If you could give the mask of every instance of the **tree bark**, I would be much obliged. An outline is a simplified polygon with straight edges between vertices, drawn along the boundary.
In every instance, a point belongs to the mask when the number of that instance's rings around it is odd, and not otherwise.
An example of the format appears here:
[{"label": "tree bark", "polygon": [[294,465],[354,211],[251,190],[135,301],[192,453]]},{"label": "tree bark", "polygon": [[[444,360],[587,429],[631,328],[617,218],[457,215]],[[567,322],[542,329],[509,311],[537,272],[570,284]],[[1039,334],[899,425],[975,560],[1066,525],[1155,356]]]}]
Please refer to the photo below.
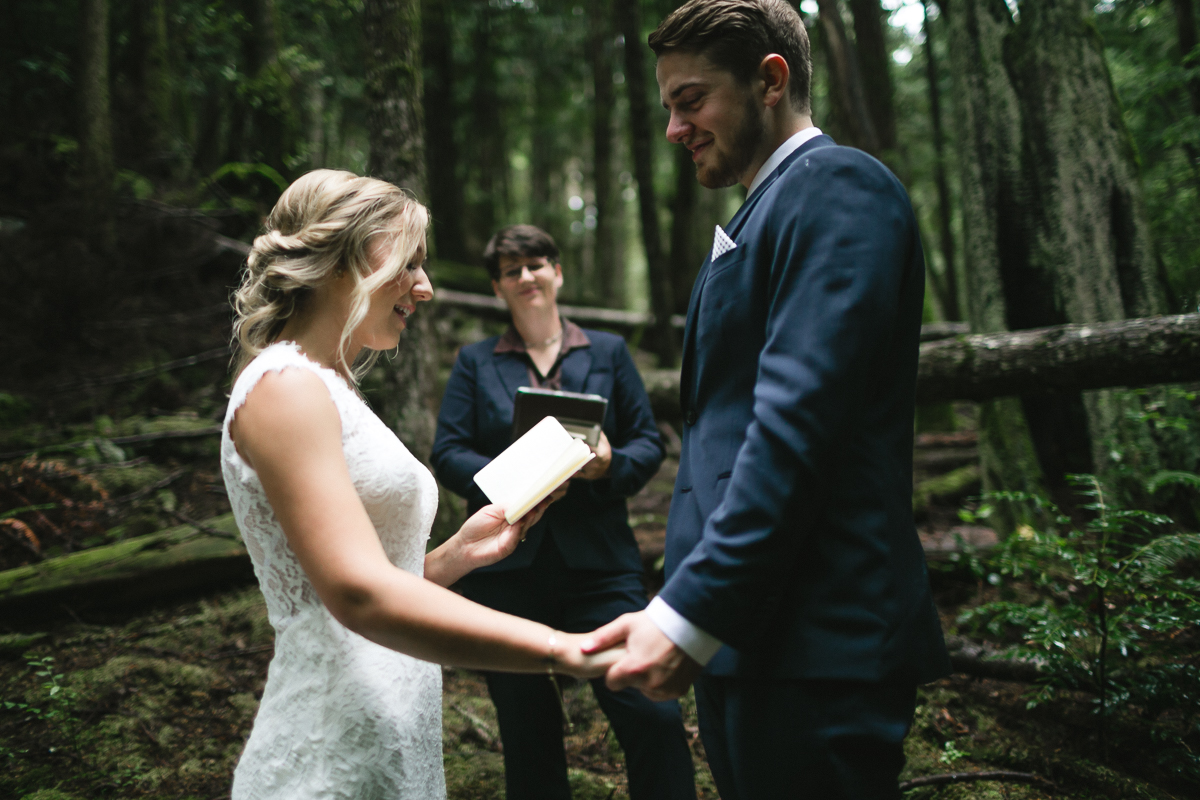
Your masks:
[{"label": "tree bark", "polygon": [[652,309],[655,315],[654,351],[662,367],[674,367],[678,357],[678,346],[670,322],[675,300],[670,278],[669,264],[662,247],[654,180],[652,137],[644,55],[646,49],[641,30],[640,0],[614,0],[618,26],[625,38],[625,71],[629,105],[631,144],[638,187],[640,218],[648,268]]},{"label": "tree bark", "polygon": [[137,117],[138,139],[143,147],[143,157],[151,162],[162,159],[170,149],[173,127],[171,117],[171,92],[169,68],[165,0],[138,0],[135,7],[136,28],[133,32],[138,54],[137,75]]},{"label": "tree bark", "polygon": [[896,161],[897,134],[893,83],[891,73],[891,59],[885,35],[884,16],[879,0],[848,0],[854,18],[855,43],[865,102],[875,131],[883,160],[893,165]]},{"label": "tree bark", "polygon": [[984,400],[1011,395],[1043,396],[1049,393],[1074,393],[1084,390],[1118,387],[1138,387],[1200,380],[1200,314],[1133,319],[1104,323],[1077,324],[1002,333],[968,336],[926,343],[921,346],[917,394],[919,402],[951,400]]},{"label": "tree bark", "polygon": [[424,151],[422,97],[423,89],[420,41],[420,0],[364,0],[363,15],[366,44],[365,61],[366,74],[365,97],[368,108],[368,130],[370,146],[368,169],[371,175],[409,190],[419,197],[424,195]]},{"label": "tree bark", "polygon": [[[367,44],[367,75],[368,127],[370,147],[369,170],[372,175],[423,196],[425,155],[423,138],[421,53],[419,36],[421,28],[419,0],[366,0],[364,7],[364,31]],[[433,409],[436,404],[436,335],[428,308],[417,308],[401,340],[398,357],[379,368],[385,388],[379,413],[414,455],[427,464],[431,452],[436,421]]]},{"label": "tree bark", "polygon": [[290,173],[285,159],[294,152],[299,130],[296,105],[294,81],[279,60],[281,44],[275,0],[245,0],[244,11],[248,24],[243,41],[244,58],[247,72],[252,78],[248,89],[255,95],[257,102],[250,109],[245,156],[266,163],[283,175]]},{"label": "tree bark", "polygon": [[935,157],[934,169],[938,198],[938,213],[940,248],[943,261],[940,298],[944,317],[950,321],[962,320],[960,305],[953,230],[951,200],[945,165],[945,145],[941,111],[939,78],[933,40],[933,28],[929,14],[930,0],[923,0],[926,68],[931,124]]},{"label": "tree bark", "polygon": [[477,3],[475,28],[472,34],[474,83],[471,100],[474,159],[477,170],[477,183],[480,199],[475,205],[472,224],[477,226],[485,240],[494,233],[505,203],[507,183],[507,171],[505,137],[496,70],[495,38],[493,34],[494,14],[489,1]]},{"label": "tree bark", "polygon": [[[1057,393],[1074,394],[1082,390],[1149,386],[1200,381],[1200,315],[1190,314],[1054,327],[958,337],[925,342],[921,345],[916,399],[921,403],[956,400],[987,401],[1014,395],[1029,395],[1036,402],[1046,402]],[[643,376],[657,419],[677,421],[680,415],[678,370],[653,370]]]},{"label": "tree bark", "polygon": [[853,44],[847,38],[838,0],[818,0],[819,12],[820,42],[825,52],[828,68],[830,118],[827,124],[831,133],[840,143],[858,148],[877,156],[880,154],[880,141],[869,112],[858,64],[859,60]]},{"label": "tree bark", "polygon": [[464,233],[464,183],[459,172],[459,151],[456,135],[457,106],[454,100],[454,71],[449,4],[441,0],[423,0],[421,5],[422,23],[422,49],[426,82],[424,96],[426,158],[430,206],[438,258],[467,263],[473,260],[468,250]]},{"label": "tree bark", "polygon": [[[1102,43],[1077,0],[1049,0],[1023,5],[1017,21],[1002,0],[956,0],[949,15],[961,158],[965,269],[972,329],[978,332],[1025,329],[1067,323],[1090,323],[1163,313],[1167,307],[1142,203],[1136,160],[1105,63]],[[1123,392],[1100,392],[988,404],[983,408],[985,488],[1038,489],[1040,469],[1049,488],[1064,487],[1066,473],[1109,471],[1111,452],[1124,452],[1123,465],[1156,472],[1166,459],[1176,469],[1192,469],[1196,447],[1189,434],[1173,442],[1156,442],[1147,427],[1132,420],[1139,400]]]},{"label": "tree bark", "polygon": [[81,19],[81,48],[78,79],[80,108],[80,185],[86,220],[87,234],[93,246],[102,251],[111,251],[115,245],[115,232],[111,198],[114,175],[114,162],[109,84],[109,0],[83,0]]},{"label": "tree bark", "polygon": [[[1194,11],[1193,0],[1173,0],[1176,19],[1181,60],[1185,66],[1200,66],[1200,56],[1194,55],[1197,45],[1197,24]],[[1187,87],[1191,102],[1193,114],[1200,116],[1200,76],[1195,76],[1187,81]]]},{"label": "tree bark", "polygon": [[609,0],[591,0],[589,11],[591,27],[588,44],[593,79],[592,128],[593,150],[593,180],[595,215],[593,268],[596,293],[603,304],[616,308],[624,308],[623,272],[617,269],[615,244],[616,220],[615,183],[613,179],[613,125],[615,106],[615,94],[613,80],[612,43],[614,36]]}]

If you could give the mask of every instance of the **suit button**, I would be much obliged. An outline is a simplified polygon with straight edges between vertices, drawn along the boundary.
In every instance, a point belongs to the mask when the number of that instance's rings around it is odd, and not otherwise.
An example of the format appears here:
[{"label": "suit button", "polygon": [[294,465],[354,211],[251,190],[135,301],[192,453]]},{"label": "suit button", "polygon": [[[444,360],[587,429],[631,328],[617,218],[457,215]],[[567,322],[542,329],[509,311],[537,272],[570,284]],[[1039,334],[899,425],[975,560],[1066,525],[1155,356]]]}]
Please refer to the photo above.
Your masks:
[{"label": "suit button", "polygon": [[686,415],[685,422],[688,426],[694,426],[697,421],[697,412],[693,409],[689,409]]}]

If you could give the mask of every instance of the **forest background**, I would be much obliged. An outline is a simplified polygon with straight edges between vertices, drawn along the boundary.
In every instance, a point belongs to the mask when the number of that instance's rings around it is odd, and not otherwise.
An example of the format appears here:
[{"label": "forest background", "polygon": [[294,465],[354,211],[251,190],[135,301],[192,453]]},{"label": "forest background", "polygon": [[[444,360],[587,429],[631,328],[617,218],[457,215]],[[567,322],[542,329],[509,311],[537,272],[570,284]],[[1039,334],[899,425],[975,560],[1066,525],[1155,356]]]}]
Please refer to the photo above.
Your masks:
[{"label": "forest background", "polygon": [[[459,345],[503,329],[479,255],[491,232],[509,222],[535,222],[563,247],[564,302],[581,307],[582,320],[624,333],[648,381],[669,444],[678,428],[668,397],[677,379],[680,321],[714,228],[735,213],[744,191],[700,189],[686,150],[668,145],[646,36],[678,3],[673,0],[11,0],[0,8],[0,587],[4,652],[16,653],[0,724],[0,758],[16,758],[13,734],[48,745],[12,785],[27,791],[66,758],[112,792],[184,791],[187,768],[166,765],[172,730],[201,725],[200,740],[234,742],[200,758],[198,786],[220,785],[254,708],[255,665],[205,681],[142,662],[136,669],[233,700],[221,723],[171,722],[112,693],[115,679],[71,671],[116,669],[92,647],[95,630],[28,639],[53,613],[13,599],[45,564],[142,540],[169,550],[159,531],[178,523],[215,541],[227,536],[213,434],[228,386],[229,297],[249,243],[282,190],[304,171],[327,166],[385,178],[411,190],[432,209],[430,273],[442,299],[416,316],[397,357],[380,363],[363,384],[367,398],[417,455],[428,455],[440,390]],[[1200,312],[1200,58],[1195,0],[805,0],[797,5],[813,43],[813,121],[838,141],[878,156],[907,186],[920,224],[928,265],[925,317],[931,334],[985,334]],[[1146,797],[1199,784],[1200,700],[1195,612],[1182,612],[1196,594],[1199,463],[1195,386],[1119,379],[1015,396],[948,394],[918,409],[919,468],[913,508],[931,557],[947,630],[993,647],[1045,699],[1055,692],[1082,735],[1080,756],[1102,772],[992,752],[987,763],[1041,770],[1085,792],[1134,791],[1103,769],[1143,761]],[[909,752],[918,768],[951,763],[992,724],[984,711],[954,712],[955,705],[1028,695],[941,686],[921,713],[933,754]],[[212,641],[145,645],[192,663],[202,654],[267,652],[270,637],[253,603],[240,595],[179,619],[222,619]],[[78,724],[132,718],[153,743],[132,762],[85,756]],[[673,475],[668,469],[633,506],[652,588]],[[462,738],[496,755],[486,713],[462,699],[452,718]],[[111,622],[95,589],[53,601],[86,623]],[[572,757],[612,778],[611,745],[592,752],[584,741]],[[454,528],[463,504],[444,492],[437,535]],[[104,641],[148,636],[145,618]],[[229,569],[215,567],[213,587],[230,584]],[[64,679],[45,659],[71,665]],[[1146,595],[1151,574],[1166,589]],[[1035,727],[1046,719],[1011,712]]]}]

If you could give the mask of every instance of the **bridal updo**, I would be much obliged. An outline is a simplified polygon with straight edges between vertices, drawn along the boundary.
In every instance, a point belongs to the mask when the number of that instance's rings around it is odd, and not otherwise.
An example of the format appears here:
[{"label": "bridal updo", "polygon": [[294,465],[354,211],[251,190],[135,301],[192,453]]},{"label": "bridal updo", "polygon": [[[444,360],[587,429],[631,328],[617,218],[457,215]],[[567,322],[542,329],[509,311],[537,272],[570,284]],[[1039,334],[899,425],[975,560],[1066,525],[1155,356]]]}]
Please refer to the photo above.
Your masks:
[{"label": "bridal updo", "polygon": [[[354,365],[346,364],[345,351],[352,333],[367,315],[372,291],[392,280],[415,257],[423,257],[424,236],[429,220],[426,208],[394,184],[337,170],[316,170],[303,175],[287,188],[265,221],[263,233],[254,239],[234,301],[233,339],[236,350],[235,377],[257,355],[280,336],[289,318],[303,309],[314,288],[347,271],[354,279],[349,314],[341,335],[338,356],[343,371],[356,379],[365,373],[379,353],[366,350]],[[374,272],[367,252],[375,237],[388,236],[395,242],[387,262]]]}]

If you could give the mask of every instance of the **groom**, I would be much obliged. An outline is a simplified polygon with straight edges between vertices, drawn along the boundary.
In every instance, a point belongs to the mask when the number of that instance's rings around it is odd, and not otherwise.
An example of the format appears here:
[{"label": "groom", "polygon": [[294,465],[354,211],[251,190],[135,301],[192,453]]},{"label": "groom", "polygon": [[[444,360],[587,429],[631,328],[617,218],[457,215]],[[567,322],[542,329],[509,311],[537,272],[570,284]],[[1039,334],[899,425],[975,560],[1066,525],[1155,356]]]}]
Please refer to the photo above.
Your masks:
[{"label": "groom", "polygon": [[686,325],[681,383],[683,447],[668,526],[665,587],[646,611],[622,617],[594,634],[596,650],[624,640],[628,654],[607,673],[610,687],[636,686],[654,700],[680,696],[693,681],[706,753],[723,800],[900,798],[897,781],[918,684],[947,674],[949,666],[911,509],[914,401],[925,262],[906,190],[882,164],[860,151],[838,146],[810,123],[810,46],[800,17],[785,0],[692,0],[671,14],[650,37],[662,101],[670,113],[667,139],[690,149],[700,183],[710,189],[742,183],[748,198],[724,230],[719,227],[693,289]]}]

